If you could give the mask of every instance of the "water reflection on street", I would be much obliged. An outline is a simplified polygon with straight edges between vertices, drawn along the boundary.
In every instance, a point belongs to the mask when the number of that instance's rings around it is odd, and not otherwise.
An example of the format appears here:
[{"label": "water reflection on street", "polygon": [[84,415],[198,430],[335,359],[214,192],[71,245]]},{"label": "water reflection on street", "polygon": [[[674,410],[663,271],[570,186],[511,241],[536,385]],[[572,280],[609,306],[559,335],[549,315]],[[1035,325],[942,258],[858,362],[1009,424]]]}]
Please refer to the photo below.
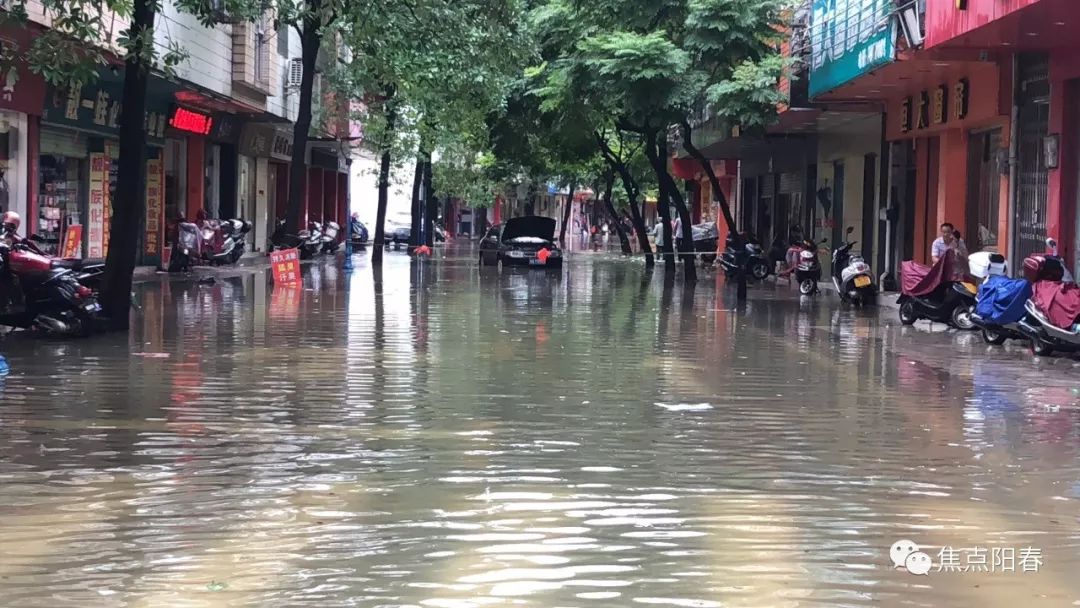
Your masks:
[{"label": "water reflection on street", "polygon": [[[388,254],[384,270],[374,271],[362,254],[352,275],[326,264],[305,267],[302,288],[274,287],[261,272],[215,282],[154,281],[138,286],[143,310],[131,334],[62,343],[10,335],[0,345],[13,370],[0,389],[0,578],[4,606],[363,606],[367,607],[578,606],[1080,606],[1080,508],[1077,364],[1068,358],[1035,362],[1017,347],[995,351],[974,335],[900,327],[891,314],[841,308],[829,293],[802,302],[786,284],[755,288],[744,307],[711,272],[693,289],[673,276],[607,255],[576,256],[562,272],[478,270],[471,252],[439,249],[433,261]],[[912,539],[938,563],[941,548],[1038,548],[1039,572],[932,572],[920,577],[892,567],[888,547],[898,539]]]}]

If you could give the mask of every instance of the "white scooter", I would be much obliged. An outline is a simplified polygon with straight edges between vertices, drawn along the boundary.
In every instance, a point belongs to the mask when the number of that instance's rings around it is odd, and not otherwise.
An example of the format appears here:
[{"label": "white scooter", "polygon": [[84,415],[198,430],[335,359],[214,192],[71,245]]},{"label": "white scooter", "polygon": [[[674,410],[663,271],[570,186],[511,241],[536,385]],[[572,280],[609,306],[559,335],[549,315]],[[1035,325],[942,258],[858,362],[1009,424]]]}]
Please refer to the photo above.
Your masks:
[{"label": "white scooter", "polygon": [[[856,305],[872,302],[878,293],[870,267],[860,254],[851,254],[851,250],[856,241],[851,241],[843,244],[833,252],[832,269],[832,279],[834,286],[842,301],[850,301]],[[849,235],[854,231],[854,227],[848,227],[845,234]]]}]

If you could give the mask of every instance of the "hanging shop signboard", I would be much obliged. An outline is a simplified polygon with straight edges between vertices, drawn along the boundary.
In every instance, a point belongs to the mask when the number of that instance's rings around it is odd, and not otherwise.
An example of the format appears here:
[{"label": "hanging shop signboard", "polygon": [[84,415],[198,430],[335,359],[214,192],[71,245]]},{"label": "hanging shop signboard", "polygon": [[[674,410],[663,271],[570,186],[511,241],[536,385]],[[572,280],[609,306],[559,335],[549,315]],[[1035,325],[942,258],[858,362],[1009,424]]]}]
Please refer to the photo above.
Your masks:
[{"label": "hanging shop signboard", "polygon": [[168,121],[168,126],[174,129],[185,132],[200,135],[210,135],[213,124],[213,119],[212,115],[192,110],[180,106],[176,106],[171,109]]},{"label": "hanging shop signboard", "polygon": [[291,133],[268,124],[248,123],[243,128],[240,138],[240,153],[249,156],[260,158],[267,158],[289,162],[292,158],[293,137]]},{"label": "hanging shop signboard", "polygon": [[20,27],[0,28],[0,49],[6,54],[10,53],[17,60],[0,68],[0,108],[12,110],[36,116],[41,114],[44,101],[46,88],[44,78],[31,72],[27,63],[17,59],[28,50],[39,30],[34,26],[28,24]]},{"label": "hanging shop signboard", "polygon": [[895,60],[895,23],[891,16],[894,6],[892,0],[814,0],[810,26],[811,58],[809,73],[809,93],[811,97],[820,95],[847,83],[862,75]]},{"label": "hanging shop signboard", "polygon": [[930,90],[922,91],[917,95],[904,98],[900,106],[898,118],[900,122],[900,133],[907,133],[946,124],[951,121],[960,121],[967,118],[970,105],[970,82],[965,78],[952,85],[943,84]]},{"label": "hanging shop signboard", "polygon": [[[46,92],[43,118],[46,123],[78,129],[114,138],[118,136],[121,113],[122,81],[108,69],[102,69],[97,81],[80,87],[59,88],[49,85]],[[152,145],[163,145],[165,130],[168,125],[171,96],[164,84],[160,87],[151,86],[147,96],[145,123],[147,142]]]}]

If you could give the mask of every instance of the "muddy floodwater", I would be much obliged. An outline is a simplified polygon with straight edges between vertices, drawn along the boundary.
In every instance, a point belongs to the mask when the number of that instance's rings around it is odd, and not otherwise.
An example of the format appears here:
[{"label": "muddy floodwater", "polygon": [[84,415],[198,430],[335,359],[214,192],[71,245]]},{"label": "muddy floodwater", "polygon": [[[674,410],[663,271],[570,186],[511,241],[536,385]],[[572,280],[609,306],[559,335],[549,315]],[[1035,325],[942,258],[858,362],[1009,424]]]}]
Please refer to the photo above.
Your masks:
[{"label": "muddy floodwater", "polygon": [[585,607],[1043,607],[1080,606],[1080,367],[1071,359],[1034,360],[1018,345],[997,350],[978,337],[924,324],[903,328],[890,310],[844,308],[829,291],[802,302],[785,282],[752,288],[745,306],[709,271],[693,289],[638,262],[603,254],[572,257],[562,271],[478,269],[471,249],[439,247],[431,261],[390,253],[380,273],[361,254],[351,275],[327,263],[305,266],[302,288],[274,287],[260,270],[213,282],[152,280],[137,287],[142,309],[131,333],[60,342],[13,335],[0,341],[13,372],[0,385],[0,605],[6,607]]}]

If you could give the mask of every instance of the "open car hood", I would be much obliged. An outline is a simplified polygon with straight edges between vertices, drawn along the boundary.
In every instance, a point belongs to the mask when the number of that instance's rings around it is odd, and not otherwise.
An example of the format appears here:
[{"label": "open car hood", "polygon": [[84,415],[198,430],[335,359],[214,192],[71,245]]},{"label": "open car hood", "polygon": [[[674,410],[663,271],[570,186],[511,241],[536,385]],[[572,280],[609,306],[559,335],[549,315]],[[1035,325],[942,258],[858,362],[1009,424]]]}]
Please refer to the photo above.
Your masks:
[{"label": "open car hood", "polygon": [[556,223],[553,218],[538,216],[526,216],[509,219],[506,223],[500,239],[505,242],[521,237],[528,237],[539,238],[548,241],[553,241]]}]

